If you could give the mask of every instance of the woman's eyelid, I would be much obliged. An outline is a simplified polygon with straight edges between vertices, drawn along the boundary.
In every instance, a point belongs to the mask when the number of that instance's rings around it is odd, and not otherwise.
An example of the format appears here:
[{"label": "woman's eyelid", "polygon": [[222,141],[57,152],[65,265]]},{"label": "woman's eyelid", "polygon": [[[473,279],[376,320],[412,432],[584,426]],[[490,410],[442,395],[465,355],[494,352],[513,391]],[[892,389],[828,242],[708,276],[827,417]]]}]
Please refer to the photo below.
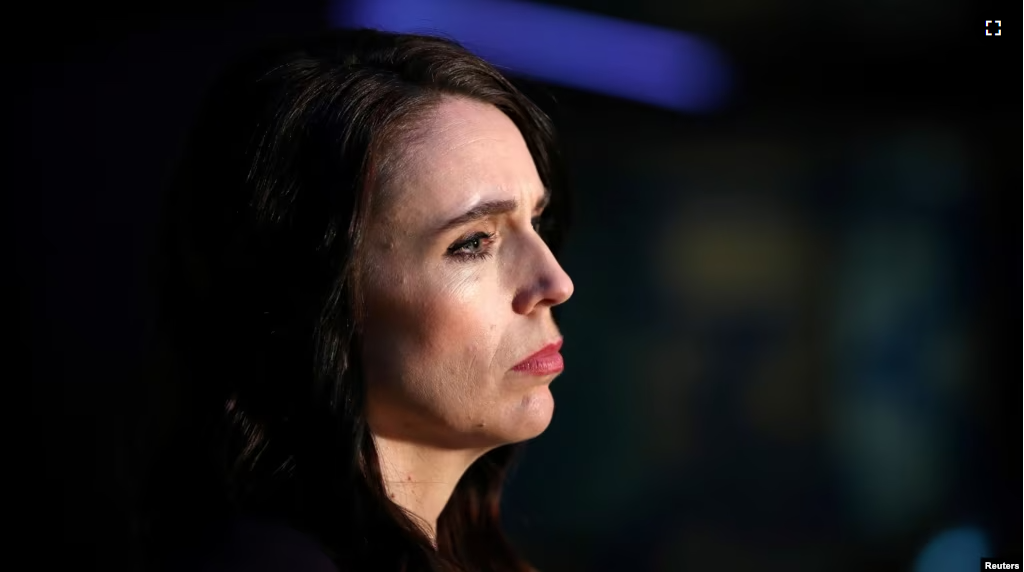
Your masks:
[{"label": "woman's eyelid", "polygon": [[453,245],[474,239],[476,237],[489,237],[497,235],[497,225],[491,222],[483,223],[477,223],[465,226],[457,231],[452,231],[457,233],[451,243]]},{"label": "woman's eyelid", "polygon": [[498,236],[496,231],[489,232],[481,230],[477,230],[464,234],[449,245],[447,250],[452,251],[461,249],[474,242],[479,242],[489,244]]},{"label": "woman's eyelid", "polygon": [[[491,244],[497,240],[500,236],[500,224],[495,220],[492,228],[489,229],[478,227],[474,230],[470,230],[461,234],[462,235],[449,245],[449,250],[456,250],[464,247],[466,243],[478,240]],[[529,227],[535,230],[543,217],[546,208],[539,208],[532,211],[528,221]]]}]

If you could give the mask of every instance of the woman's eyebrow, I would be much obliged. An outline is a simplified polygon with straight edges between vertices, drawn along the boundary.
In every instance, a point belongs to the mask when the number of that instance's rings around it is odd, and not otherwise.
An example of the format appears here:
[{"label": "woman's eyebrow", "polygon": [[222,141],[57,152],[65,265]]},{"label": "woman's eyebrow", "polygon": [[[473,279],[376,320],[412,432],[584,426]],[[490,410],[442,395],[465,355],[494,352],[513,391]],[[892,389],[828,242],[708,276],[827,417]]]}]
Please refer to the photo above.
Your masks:
[{"label": "woman's eyebrow", "polygon": [[514,212],[518,207],[518,201],[515,199],[507,199],[505,200],[493,200],[480,203],[474,206],[465,212],[451,219],[439,226],[436,232],[439,234],[460,226],[486,218]]},{"label": "woman's eyebrow", "polygon": [[[497,216],[513,212],[518,209],[520,203],[515,199],[485,201],[475,205],[465,212],[446,221],[437,228],[436,233],[440,234],[455,228],[490,217]],[[535,211],[544,209],[550,200],[550,192],[546,190],[535,206]]]}]

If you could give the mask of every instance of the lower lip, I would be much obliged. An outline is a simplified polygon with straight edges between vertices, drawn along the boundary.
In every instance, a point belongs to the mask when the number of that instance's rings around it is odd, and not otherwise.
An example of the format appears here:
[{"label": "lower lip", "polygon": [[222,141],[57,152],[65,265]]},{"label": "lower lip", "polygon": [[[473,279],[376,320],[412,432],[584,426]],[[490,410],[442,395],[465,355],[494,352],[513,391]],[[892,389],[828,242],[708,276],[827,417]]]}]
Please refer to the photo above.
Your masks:
[{"label": "lower lip", "polygon": [[553,352],[531,358],[519,364],[512,369],[515,371],[535,375],[547,375],[563,371],[564,367],[563,356],[558,352]]}]

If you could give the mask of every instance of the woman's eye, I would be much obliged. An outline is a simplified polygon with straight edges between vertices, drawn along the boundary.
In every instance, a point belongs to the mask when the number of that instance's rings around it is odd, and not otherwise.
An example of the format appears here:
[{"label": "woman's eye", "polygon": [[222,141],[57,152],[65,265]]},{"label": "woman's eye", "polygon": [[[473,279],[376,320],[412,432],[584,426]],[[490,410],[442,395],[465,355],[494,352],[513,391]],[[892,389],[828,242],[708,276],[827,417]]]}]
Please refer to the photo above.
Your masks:
[{"label": "woman's eye", "polygon": [[482,241],[479,237],[468,241],[464,243],[459,249],[460,251],[473,252],[478,251],[482,245]]},{"label": "woman's eye", "polygon": [[448,248],[448,255],[457,259],[474,259],[486,257],[490,254],[489,247],[494,235],[493,233],[478,232],[470,236],[455,243]]}]

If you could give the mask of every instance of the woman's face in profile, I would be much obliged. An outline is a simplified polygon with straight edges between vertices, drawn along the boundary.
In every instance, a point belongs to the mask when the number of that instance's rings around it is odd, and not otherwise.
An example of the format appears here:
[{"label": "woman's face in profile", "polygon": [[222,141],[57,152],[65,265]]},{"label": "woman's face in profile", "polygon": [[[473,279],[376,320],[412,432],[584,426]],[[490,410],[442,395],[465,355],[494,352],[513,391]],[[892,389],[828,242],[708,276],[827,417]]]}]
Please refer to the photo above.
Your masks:
[{"label": "woman's face in profile", "polygon": [[550,309],[570,298],[574,286],[533,225],[544,206],[545,190],[525,141],[514,123],[495,106],[450,96],[420,124],[416,135],[403,142],[395,174],[387,180],[367,234],[365,287],[366,323],[363,334],[363,355],[367,386],[367,417],[373,432],[382,436],[446,448],[486,448],[533,438],[547,428],[554,410],[548,385],[557,374],[557,360],[547,360],[547,369],[526,371],[516,365],[560,338]]}]

